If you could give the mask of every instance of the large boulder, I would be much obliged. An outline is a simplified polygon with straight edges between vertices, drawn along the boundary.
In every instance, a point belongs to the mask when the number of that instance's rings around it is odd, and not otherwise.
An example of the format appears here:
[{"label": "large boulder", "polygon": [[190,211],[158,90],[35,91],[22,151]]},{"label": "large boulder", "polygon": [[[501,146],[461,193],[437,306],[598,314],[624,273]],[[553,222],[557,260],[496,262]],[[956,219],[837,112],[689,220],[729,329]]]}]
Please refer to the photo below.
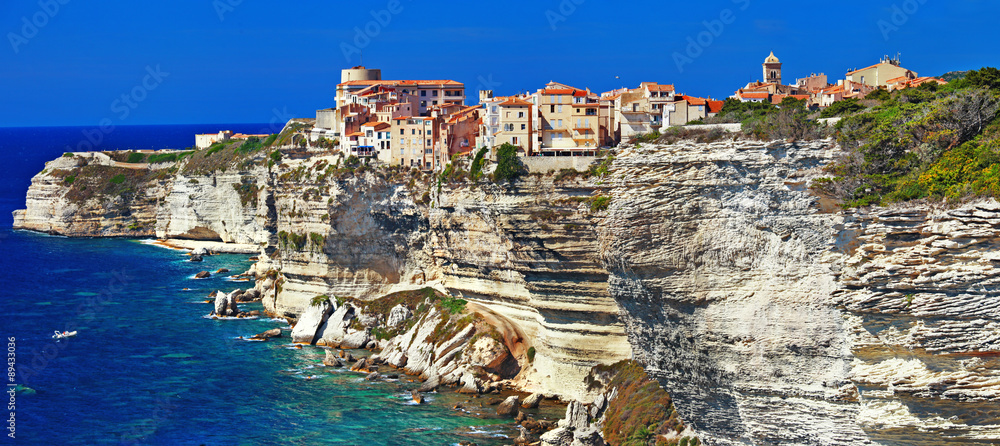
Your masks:
[{"label": "large boulder", "polygon": [[344,336],[340,344],[340,348],[354,349],[366,347],[371,339],[370,329],[366,329],[359,331],[351,331]]},{"label": "large boulder", "polygon": [[255,289],[250,289],[245,291],[241,297],[241,301],[250,302],[256,301],[261,299],[261,294],[259,290]]},{"label": "large boulder", "polygon": [[324,345],[331,346],[341,346],[347,333],[351,321],[355,317],[356,311],[353,305],[349,304],[344,304],[335,310],[320,328],[318,335],[317,335]]},{"label": "large boulder", "polygon": [[521,408],[526,408],[533,409],[538,407],[544,397],[544,395],[540,393],[534,393],[526,398],[521,404]]},{"label": "large boulder", "polygon": [[278,338],[282,336],[281,328],[276,328],[258,334],[253,336],[252,339],[265,339]]},{"label": "large boulder", "polygon": [[498,407],[497,412],[498,416],[505,417],[514,417],[518,413],[519,403],[519,397],[516,395],[509,397],[501,403]]},{"label": "large boulder", "polygon": [[573,432],[566,428],[562,427],[558,427],[540,436],[541,444],[548,446],[570,446],[573,442]]},{"label": "large boulder", "polygon": [[407,320],[412,317],[412,312],[406,307],[401,304],[398,304],[390,310],[386,323],[388,327],[393,328],[400,326]]},{"label": "large boulder", "polygon": [[481,393],[480,388],[477,382],[478,381],[473,373],[467,371],[462,374],[460,381],[462,387],[456,392],[467,394],[477,394]]},{"label": "large boulder", "polygon": [[214,309],[213,314],[226,317],[235,316],[239,314],[236,302],[236,297],[237,291],[227,294],[220,291],[216,291],[215,296]]},{"label": "large boulder", "polygon": [[376,327],[379,325],[379,321],[377,317],[367,314],[363,313],[359,313],[357,316],[358,321],[365,327]]},{"label": "large boulder", "polygon": [[207,271],[199,271],[194,277],[197,279],[203,279],[211,277],[211,273]]},{"label": "large boulder", "polygon": [[318,305],[312,305],[306,309],[298,320],[291,333],[292,341],[298,343],[314,344],[317,340],[321,327],[325,324],[333,311],[332,304],[327,300]]},{"label": "large boulder", "polygon": [[582,429],[578,429],[573,432],[573,440],[570,446],[606,446],[606,443],[601,435],[600,431],[594,426],[590,426]]},{"label": "large boulder", "polygon": [[324,365],[330,367],[343,367],[343,364],[337,356],[334,350],[326,350],[325,355],[323,362]]},{"label": "large boulder", "polygon": [[585,429],[590,423],[587,407],[578,401],[572,401],[567,407],[566,414],[564,418],[558,422],[559,426],[572,429]]},{"label": "large boulder", "polygon": [[199,247],[194,249],[190,252],[191,257],[192,256],[200,256],[202,257],[209,256],[212,254],[204,247]]},{"label": "large boulder", "polygon": [[507,347],[497,337],[491,336],[481,336],[473,343],[467,347],[465,353],[468,363],[475,366],[482,366],[487,371],[498,375],[504,378],[511,378],[517,375],[520,371],[520,367],[516,360],[510,353]]}]

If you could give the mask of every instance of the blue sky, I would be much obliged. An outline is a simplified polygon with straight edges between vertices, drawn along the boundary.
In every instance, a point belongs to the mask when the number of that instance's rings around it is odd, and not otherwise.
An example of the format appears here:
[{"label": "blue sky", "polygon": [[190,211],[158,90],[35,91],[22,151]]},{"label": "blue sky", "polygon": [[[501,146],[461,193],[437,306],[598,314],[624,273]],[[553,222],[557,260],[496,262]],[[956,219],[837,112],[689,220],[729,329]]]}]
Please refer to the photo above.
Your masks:
[{"label": "blue sky", "polygon": [[910,0],[858,2],[854,4],[744,0],[701,2],[562,0],[510,0],[506,2],[381,0],[366,2],[321,1],[269,2],[258,0],[201,0],[145,1],[17,0],[0,4],[0,126],[96,125],[105,118],[117,125],[264,122],[295,116],[312,117],[315,110],[331,106],[340,70],[361,62],[353,48],[363,49],[365,66],[382,69],[384,78],[451,79],[463,82],[473,103],[482,85],[504,95],[538,89],[551,79],[600,92],[650,81],[675,84],[681,93],[722,98],[761,75],[760,65],[771,49],[784,63],[786,83],[815,71],[840,79],[848,69],[874,64],[881,55],[901,53],[903,65],[925,76],[1000,64],[1000,27],[995,25],[1000,3],[990,0]]}]

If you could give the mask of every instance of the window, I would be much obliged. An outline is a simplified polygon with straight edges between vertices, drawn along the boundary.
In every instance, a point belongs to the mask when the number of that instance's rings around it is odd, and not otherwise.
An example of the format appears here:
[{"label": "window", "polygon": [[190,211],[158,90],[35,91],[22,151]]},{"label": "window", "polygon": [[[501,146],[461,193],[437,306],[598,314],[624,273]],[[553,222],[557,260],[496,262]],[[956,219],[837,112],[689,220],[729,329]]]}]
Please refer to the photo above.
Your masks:
[{"label": "window", "polygon": [[555,113],[555,105],[550,105],[550,113]]},{"label": "window", "polygon": [[436,100],[435,99],[432,103],[432,105],[438,105],[438,101]]},{"label": "window", "polygon": [[558,105],[557,109],[559,114],[563,112],[563,107],[562,105]]},{"label": "window", "polygon": [[526,124],[521,124],[521,130],[526,130]]},{"label": "window", "polygon": [[590,123],[589,118],[585,119],[584,120],[584,125],[586,128],[590,128]]},{"label": "window", "polygon": [[563,128],[563,121],[564,120],[561,119],[557,120],[557,124],[556,127],[559,128]]},{"label": "window", "polygon": [[420,96],[422,97],[426,97],[426,95],[427,91],[425,90],[421,90],[420,92]]},{"label": "window", "polygon": [[432,96],[434,97],[438,97],[439,93],[439,91],[435,90],[432,92]]},{"label": "window", "polygon": [[431,145],[431,140],[429,139],[426,140],[426,145]]},{"label": "window", "polygon": [[426,108],[427,104],[427,102],[425,101],[421,101],[420,106]]},{"label": "window", "polygon": [[525,112],[518,112],[518,118],[524,118],[525,116]]},{"label": "window", "polygon": [[519,143],[518,138],[519,137],[512,137],[512,142],[515,146],[516,145]]},{"label": "window", "polygon": [[505,115],[506,118],[510,118],[510,112],[506,112]]},{"label": "window", "polygon": [[405,129],[400,129],[400,135],[405,135]]},{"label": "window", "polygon": [[373,136],[373,131],[369,130],[366,133],[366,137],[370,137],[369,138]]}]

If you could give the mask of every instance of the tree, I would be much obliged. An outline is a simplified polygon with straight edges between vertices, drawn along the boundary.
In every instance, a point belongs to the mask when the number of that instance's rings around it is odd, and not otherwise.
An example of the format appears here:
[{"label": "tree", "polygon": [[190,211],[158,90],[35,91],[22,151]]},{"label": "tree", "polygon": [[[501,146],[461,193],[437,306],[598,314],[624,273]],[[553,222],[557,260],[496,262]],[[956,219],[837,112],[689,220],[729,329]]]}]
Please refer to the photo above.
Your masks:
[{"label": "tree", "polygon": [[984,87],[993,90],[1000,90],[1000,70],[993,67],[985,67],[978,70],[973,70],[968,72],[965,78],[972,87]]},{"label": "tree", "polygon": [[476,154],[470,168],[470,177],[473,181],[477,181],[481,177],[482,173],[482,169],[485,163],[484,158],[488,151],[488,147],[482,147]]},{"label": "tree", "polygon": [[524,167],[517,155],[517,147],[505,142],[497,151],[497,167],[494,173],[494,182],[499,183],[506,181],[513,182],[524,173]]},{"label": "tree", "polygon": [[855,113],[864,109],[865,107],[859,103],[858,99],[850,98],[835,102],[820,113],[820,118],[832,118],[832,117],[848,115]]}]

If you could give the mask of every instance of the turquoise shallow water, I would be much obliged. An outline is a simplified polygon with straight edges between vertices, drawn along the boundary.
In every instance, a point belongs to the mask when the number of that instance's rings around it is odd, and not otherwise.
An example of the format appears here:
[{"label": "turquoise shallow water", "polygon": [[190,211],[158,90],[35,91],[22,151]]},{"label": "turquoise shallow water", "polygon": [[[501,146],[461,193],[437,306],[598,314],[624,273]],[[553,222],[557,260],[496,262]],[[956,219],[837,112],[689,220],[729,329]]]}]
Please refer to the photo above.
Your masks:
[{"label": "turquoise shallow water", "polygon": [[[447,392],[430,395],[429,404],[411,405],[408,391],[419,385],[405,378],[397,382],[368,383],[359,374],[323,368],[321,348],[294,349],[284,342],[248,342],[237,339],[286,324],[275,320],[213,320],[204,318],[211,306],[202,303],[212,289],[232,290],[249,284],[227,281],[225,276],[245,270],[250,264],[246,256],[227,255],[208,257],[203,264],[189,263],[181,253],[128,240],[70,239],[0,229],[3,307],[1,336],[15,337],[19,384],[25,384],[38,393],[17,395],[15,409],[17,445],[101,445],[134,444],[165,445],[438,445],[469,441],[482,445],[503,444],[515,431],[502,420],[478,414],[453,411],[451,406],[468,398]],[[234,271],[203,280],[190,279],[199,270],[215,271],[221,267]],[[79,330],[78,337],[57,342],[49,338],[54,330]],[[259,304],[246,304],[245,310],[259,309]]]}]

